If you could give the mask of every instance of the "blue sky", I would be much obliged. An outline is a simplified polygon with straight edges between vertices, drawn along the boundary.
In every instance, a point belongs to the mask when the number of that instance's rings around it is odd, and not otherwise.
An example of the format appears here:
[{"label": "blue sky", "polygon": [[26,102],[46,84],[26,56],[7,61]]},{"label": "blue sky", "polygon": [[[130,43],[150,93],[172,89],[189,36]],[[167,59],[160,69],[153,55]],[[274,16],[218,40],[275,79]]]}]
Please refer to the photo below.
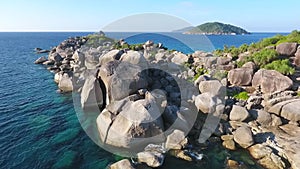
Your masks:
[{"label": "blue sky", "polygon": [[271,0],[211,0],[207,1],[197,0],[122,0],[0,0],[0,31],[67,31],[74,30],[97,31],[114,21],[130,15],[145,13],[161,13],[175,16],[185,20],[193,25],[198,25],[205,22],[212,21],[218,21],[236,25],[242,27],[251,32],[289,32],[296,29],[300,29],[300,0],[287,0],[283,1]]}]

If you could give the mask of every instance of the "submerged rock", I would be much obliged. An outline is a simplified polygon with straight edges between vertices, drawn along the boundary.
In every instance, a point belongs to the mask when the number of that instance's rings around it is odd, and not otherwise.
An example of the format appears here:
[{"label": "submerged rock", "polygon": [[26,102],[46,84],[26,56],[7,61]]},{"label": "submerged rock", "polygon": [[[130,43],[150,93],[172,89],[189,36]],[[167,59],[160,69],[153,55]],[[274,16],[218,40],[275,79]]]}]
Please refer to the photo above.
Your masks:
[{"label": "submerged rock", "polygon": [[39,58],[33,63],[38,64],[42,64],[47,61],[47,60],[45,56],[43,56]]}]

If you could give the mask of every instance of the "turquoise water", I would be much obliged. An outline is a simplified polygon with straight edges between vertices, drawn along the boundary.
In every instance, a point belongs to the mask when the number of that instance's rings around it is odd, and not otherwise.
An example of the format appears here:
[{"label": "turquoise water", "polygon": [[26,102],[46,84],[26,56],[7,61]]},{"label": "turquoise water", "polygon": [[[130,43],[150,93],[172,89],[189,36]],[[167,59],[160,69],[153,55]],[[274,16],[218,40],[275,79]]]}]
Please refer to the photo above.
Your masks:
[{"label": "turquoise water", "polygon": [[[79,123],[73,106],[73,102],[71,94],[61,94],[56,92],[57,87],[53,80],[54,75],[47,70],[43,66],[32,64],[40,56],[33,53],[33,49],[36,47],[47,49],[51,46],[55,46],[65,39],[71,36],[82,36],[89,33],[0,33],[0,75],[1,73],[0,94],[0,168],[28,168],[32,169],[41,168],[95,168],[99,169],[104,168],[109,164],[114,162],[121,158],[104,151],[92,142],[82,129]],[[233,152],[228,152],[218,146],[204,151],[210,159],[207,162],[211,168],[222,168],[225,158],[230,157],[246,162],[248,157],[246,153],[242,153],[245,157],[237,155]],[[203,164],[189,163],[171,158],[167,158],[166,165],[162,168],[172,168],[176,167],[191,168],[199,168]],[[255,165],[250,168],[258,168]]]}]

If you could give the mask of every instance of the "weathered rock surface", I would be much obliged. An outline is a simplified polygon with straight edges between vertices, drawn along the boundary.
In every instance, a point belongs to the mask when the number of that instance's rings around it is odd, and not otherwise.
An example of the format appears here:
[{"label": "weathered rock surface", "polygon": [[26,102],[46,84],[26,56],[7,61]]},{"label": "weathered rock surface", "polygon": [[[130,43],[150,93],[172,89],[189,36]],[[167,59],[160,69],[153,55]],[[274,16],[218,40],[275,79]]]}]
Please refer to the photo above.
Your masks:
[{"label": "weathered rock surface", "polygon": [[158,108],[154,98],[150,93],[147,93],[145,99],[138,100],[132,101],[125,99],[114,104],[119,108],[113,108],[118,111],[114,111],[105,109],[97,118],[97,123],[100,139],[105,143],[116,147],[120,147],[138,150],[138,149],[143,148],[148,144],[158,142],[158,143],[162,142],[165,138],[163,134],[164,127],[159,108]]},{"label": "weathered rock surface", "polygon": [[239,121],[241,122],[245,120],[249,117],[249,113],[246,108],[240,106],[234,105],[233,105],[232,109],[230,113],[230,117],[229,115],[230,120],[235,121]]},{"label": "weathered rock surface", "polygon": [[185,133],[182,131],[178,130],[174,130],[171,134],[167,136],[166,145],[165,144],[167,150],[168,149],[177,149],[179,150],[183,148],[187,143],[187,138],[185,138]]},{"label": "weathered rock surface", "polygon": [[58,86],[61,91],[64,92],[72,92],[73,90],[73,88],[72,77],[68,77],[70,76],[66,73],[64,73],[59,80]]},{"label": "weathered rock surface", "polygon": [[280,157],[273,153],[272,149],[269,147],[265,145],[259,144],[255,144],[257,145],[254,145],[249,148],[248,149],[253,158],[257,159],[259,164],[261,164],[264,168],[269,169],[283,169],[285,168],[285,164],[281,159]]},{"label": "weathered rock surface", "polygon": [[130,95],[135,93],[140,89],[146,88],[148,84],[148,83],[144,76],[140,73],[142,72],[142,68],[137,65],[135,65],[125,62],[112,61],[100,67],[99,77],[102,79],[106,87],[106,91],[110,94],[108,99],[110,103],[111,102],[115,100],[120,100]]},{"label": "weathered rock surface", "polygon": [[263,110],[251,110],[249,111],[251,115],[260,125],[264,126],[268,126],[272,125],[272,119],[271,114]]},{"label": "weathered rock surface", "polygon": [[276,46],[276,50],[280,55],[287,56],[293,56],[296,52],[298,44],[296,43],[282,43]]},{"label": "weathered rock surface", "polygon": [[242,148],[247,148],[254,144],[254,142],[253,138],[252,133],[249,127],[243,126],[242,126],[238,128],[237,129],[234,133],[234,141],[239,144]]},{"label": "weathered rock surface", "polygon": [[164,161],[164,155],[160,153],[154,152],[141,152],[137,154],[138,162],[147,164],[150,167],[154,167],[154,168],[162,166],[162,165]]},{"label": "weathered rock surface", "polygon": [[33,63],[38,64],[42,64],[47,61],[47,60],[45,56],[43,56],[39,58]]},{"label": "weathered rock surface", "polygon": [[81,105],[84,111],[89,109],[93,111],[99,112],[100,109],[103,105],[103,100],[106,98],[103,98],[103,93],[98,80],[93,76],[89,76],[85,81],[85,82],[82,88],[81,97]]},{"label": "weathered rock surface", "polygon": [[135,169],[132,165],[128,159],[124,159],[122,160],[117,162],[109,166],[109,169]]},{"label": "weathered rock surface", "polygon": [[234,69],[229,72],[228,77],[229,82],[234,85],[241,86],[247,86],[251,84],[253,76],[253,69],[247,68],[236,68],[238,69]]},{"label": "weathered rock surface", "polygon": [[300,121],[300,99],[292,99],[294,100],[290,100],[278,103],[271,107],[268,111],[282,117],[291,121],[296,122]]},{"label": "weathered rock surface", "polygon": [[120,59],[122,54],[123,54],[123,51],[122,51],[115,49],[116,50],[112,50],[105,54],[99,57],[99,65],[103,65],[111,61],[118,60]]},{"label": "weathered rock surface", "polygon": [[300,67],[300,49],[298,46],[297,52],[295,54],[295,62],[296,66]]},{"label": "weathered rock surface", "polygon": [[257,87],[260,86],[263,93],[272,93],[278,91],[284,91],[292,87],[293,85],[293,81],[289,78],[274,70],[266,70],[262,69],[255,73],[255,74],[252,81],[252,85],[253,87]]},{"label": "weathered rock surface", "polygon": [[208,81],[204,81],[200,82],[199,87],[200,92],[203,93],[209,93],[213,96],[221,95],[225,96],[225,91],[226,91],[224,86],[223,86],[219,80],[210,80]]},{"label": "weathered rock surface", "polygon": [[174,56],[171,60],[172,62],[176,64],[181,65],[188,61],[189,57],[188,59],[188,56],[182,53],[178,52],[177,51],[174,55]]}]

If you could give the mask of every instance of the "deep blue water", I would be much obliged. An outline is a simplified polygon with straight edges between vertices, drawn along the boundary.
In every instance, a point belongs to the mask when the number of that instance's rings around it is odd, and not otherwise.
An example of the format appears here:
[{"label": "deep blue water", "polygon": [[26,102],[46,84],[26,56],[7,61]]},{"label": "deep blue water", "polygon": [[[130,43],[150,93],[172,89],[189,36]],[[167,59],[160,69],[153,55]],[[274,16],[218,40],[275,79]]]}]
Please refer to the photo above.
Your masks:
[{"label": "deep blue water", "polygon": [[[57,86],[52,79],[54,75],[47,70],[43,66],[32,64],[40,55],[33,53],[33,49],[37,47],[48,49],[52,46],[55,46],[65,39],[71,36],[82,36],[89,33],[0,33],[0,123],[0,168],[60,168],[63,166],[68,166],[68,168],[95,168],[99,169],[104,168],[110,163],[117,161],[119,158],[103,150],[91,141],[81,128],[74,110],[72,96],[69,94],[60,94],[56,92]],[[229,45],[238,45],[244,43],[251,43],[267,36],[271,36],[274,34],[252,34],[254,35],[236,36],[213,36],[209,37],[216,46],[223,46],[225,43]],[[229,153],[240,161],[242,156],[225,151],[221,148],[216,148],[209,156],[212,161],[222,165],[222,161]],[[189,168],[198,168],[198,165],[168,158],[164,168],[172,168],[176,167]],[[180,46],[172,46],[172,44],[164,43],[169,48],[175,47],[181,50]],[[186,34],[186,38],[192,37],[191,42],[198,37]],[[139,42],[141,38],[131,39],[131,42]],[[121,38],[117,33],[112,36],[116,38]],[[179,34],[176,36],[185,36]],[[163,41],[163,39],[154,39]]]}]

